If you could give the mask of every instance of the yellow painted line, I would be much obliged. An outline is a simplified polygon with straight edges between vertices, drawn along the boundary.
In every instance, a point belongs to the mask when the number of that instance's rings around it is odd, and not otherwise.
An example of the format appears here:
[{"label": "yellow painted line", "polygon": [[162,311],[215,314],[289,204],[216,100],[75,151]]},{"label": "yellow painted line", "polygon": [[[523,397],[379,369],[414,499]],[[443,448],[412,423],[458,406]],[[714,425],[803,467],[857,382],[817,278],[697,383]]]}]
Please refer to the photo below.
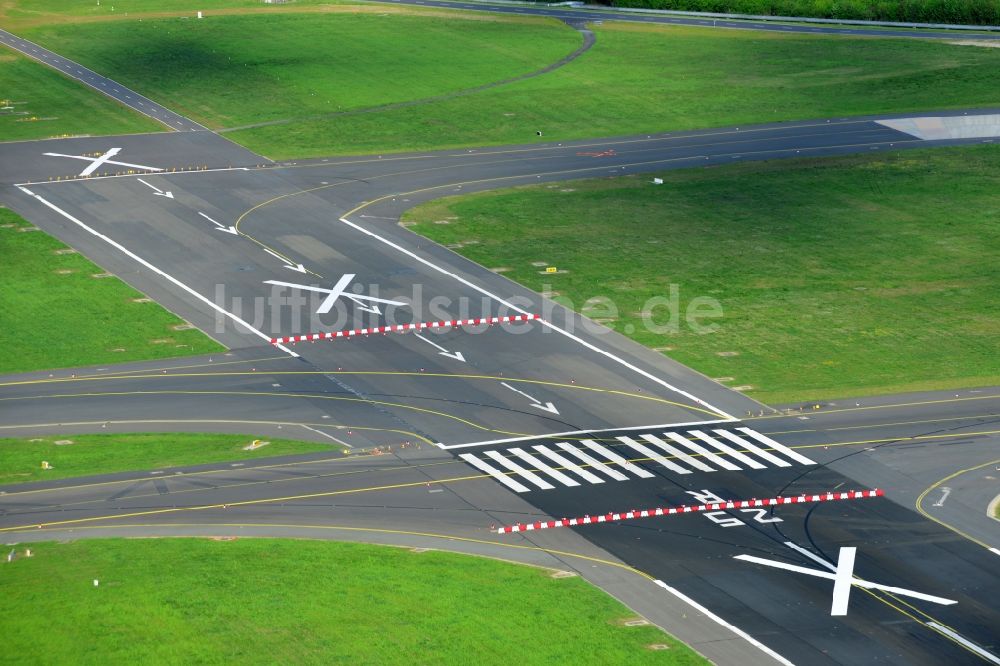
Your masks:
[{"label": "yellow painted line", "polygon": [[239,391],[205,391],[183,390],[166,390],[162,391],[147,391],[59,394],[36,396],[21,396],[0,398],[0,402],[91,397],[114,397],[144,395],[207,395],[271,397],[299,399],[304,398],[351,402],[391,407],[428,414],[456,421],[482,431],[515,436],[531,436],[524,433],[493,429],[444,412],[397,403],[359,398],[313,394],[294,394],[267,392]]},{"label": "yellow painted line", "polygon": [[918,497],[915,503],[915,507],[921,515],[928,519],[985,548],[990,549],[989,545],[969,535],[955,527],[931,515],[923,509],[922,503],[926,496],[941,485],[963,474],[981,469],[988,466],[1000,464],[1000,459],[998,459],[960,470],[945,477],[936,482],[923,491]]},{"label": "yellow painted line", "polygon": [[850,430],[908,425],[917,425],[931,423],[941,423],[954,421],[980,419],[995,418],[999,416],[998,414],[988,414],[984,415],[966,416],[906,421],[860,425],[792,430],[782,431],[770,431],[768,434],[774,435],[804,433],[809,432],[828,432]]},{"label": "yellow painted line", "polygon": [[[637,574],[648,580],[656,580],[653,576],[626,564],[582,554],[536,546],[531,546],[452,535],[383,528],[372,528],[351,526],[271,523],[156,523],[152,524],[133,524],[102,526],[84,526],[72,529],[107,529],[111,527],[118,529],[143,529],[169,527],[194,527],[199,528],[212,527],[306,529],[355,532],[362,532],[431,538],[469,543],[474,543],[512,549],[534,551],[588,561],[621,569]],[[383,544],[390,546],[398,544]]]},{"label": "yellow painted line", "polygon": [[1000,400],[1000,395],[987,395],[983,396],[969,396],[965,397],[890,404],[832,409],[810,410],[799,413],[781,413],[755,417],[747,417],[741,420],[746,422],[781,418],[792,418],[802,415],[807,415],[811,418],[832,414],[836,414],[848,412],[879,410],[906,407],[963,402],[981,400]]},{"label": "yellow painted line", "polygon": [[265,371],[259,372],[182,373],[163,373],[143,375],[131,374],[118,376],[114,375],[86,376],[71,378],[49,378],[0,383],[0,387],[74,382],[146,379],[205,378],[252,376],[319,375],[414,377],[445,379],[477,380],[538,385],[554,388],[596,392],[662,403],[718,417],[715,412],[691,405],[670,400],[650,394],[643,394],[620,390],[550,381],[487,375],[479,375],[448,373],[389,371]]},{"label": "yellow painted line", "polygon": [[489,475],[477,474],[438,480],[423,479],[418,481],[313,493],[280,497],[245,500],[235,502],[152,509],[125,513],[31,524],[12,527],[0,528],[0,532],[8,532],[29,529],[38,529],[47,527],[71,525],[118,519],[182,512],[201,511],[211,509],[226,509],[236,507],[296,501],[360,493],[402,489],[427,485],[431,483],[440,484],[477,479],[489,479]]}]

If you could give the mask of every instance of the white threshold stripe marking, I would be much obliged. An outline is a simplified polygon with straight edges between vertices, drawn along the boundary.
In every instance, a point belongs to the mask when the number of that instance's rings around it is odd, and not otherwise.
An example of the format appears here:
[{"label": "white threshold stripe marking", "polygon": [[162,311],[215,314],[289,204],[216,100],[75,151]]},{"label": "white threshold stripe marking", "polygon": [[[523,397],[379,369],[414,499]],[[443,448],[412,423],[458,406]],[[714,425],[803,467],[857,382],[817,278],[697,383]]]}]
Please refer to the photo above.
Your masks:
[{"label": "white threshold stripe marking", "polygon": [[496,451],[487,451],[483,453],[492,459],[500,465],[513,472],[535,485],[539,488],[545,490],[554,488],[554,486],[529,470],[523,468],[512,461],[506,458],[500,453]]},{"label": "white threshold stripe marking", "polygon": [[[811,576],[832,580],[836,579],[836,574],[786,563],[744,554],[734,556],[733,558],[768,567],[787,570]],[[891,592],[943,605],[952,605],[958,603],[956,601],[903,588],[880,584],[858,578],[853,578],[851,583],[860,587]]]},{"label": "white threshold stripe marking", "polygon": [[617,428],[582,430],[540,434],[501,439],[481,441],[461,444],[447,445],[435,442],[435,446],[446,450],[482,446],[499,445],[548,438],[558,438],[584,434],[589,435],[598,435],[605,432],[625,432],[641,430],[649,430],[689,426],[719,424],[732,423],[732,419],[718,419],[713,420],[679,423],[623,427]]},{"label": "white threshold stripe marking", "polygon": [[616,463],[622,468],[631,472],[642,478],[652,478],[656,475],[640,467],[627,461],[624,457],[605,447],[592,440],[585,439],[579,442],[596,453],[605,457],[606,459]]},{"label": "white threshold stripe marking", "polygon": [[705,472],[712,472],[717,471],[713,467],[679,449],[651,434],[644,434],[640,436],[647,441],[698,470]]},{"label": "white threshold stripe marking", "polygon": [[853,575],[853,571],[856,555],[856,547],[840,547],[835,574],[831,610],[831,616],[846,616],[847,614]]},{"label": "white threshold stripe marking", "polygon": [[1000,556],[1000,549],[994,548],[995,547],[990,547],[988,550],[999,556]]},{"label": "white threshold stripe marking", "polygon": [[718,429],[714,429],[715,433],[729,440],[737,445],[770,462],[780,467],[790,467],[791,463],[774,455],[767,451],[761,449],[745,439],[729,431]]},{"label": "white threshold stripe marking", "polygon": [[546,464],[530,453],[519,448],[510,448],[509,451],[517,456],[540,471],[551,476],[566,485],[571,487],[580,486],[579,482]]},{"label": "white threshold stripe marking", "polygon": [[621,436],[616,438],[639,453],[672,471],[679,474],[691,474],[690,470],[679,465],[664,457],[651,449],[627,436]]},{"label": "white threshold stripe marking", "polygon": [[708,434],[699,430],[694,430],[690,433],[730,457],[743,463],[753,469],[764,469],[766,466],[736,450]]},{"label": "white threshold stripe marking", "polygon": [[1000,658],[948,628],[936,622],[930,621],[927,625],[952,639],[991,663],[1000,665]]},{"label": "white threshold stripe marking", "polygon": [[803,455],[765,435],[750,428],[742,427],[738,427],[737,430],[741,431],[764,444],[803,464],[810,465],[816,464],[815,462]]},{"label": "white threshold stripe marking", "polygon": [[508,477],[507,475],[471,454],[460,454],[459,457],[478,469],[486,473],[493,478],[504,485],[519,493],[530,492],[529,488]]},{"label": "white threshold stripe marking", "polygon": [[[111,245],[129,257],[188,293],[217,312],[227,317],[256,335],[270,342],[270,338],[247,322],[219,306],[209,299],[185,284],[151,264],[109,237],[97,231],[42,197],[23,187],[19,187],[19,189],[89,233]],[[276,345],[276,346],[295,358],[300,356],[284,346]]]},{"label": "white threshold stripe marking", "polygon": [[593,484],[605,483],[603,479],[580,467],[573,462],[562,456],[556,452],[542,445],[533,446],[534,450],[552,460],[564,468],[578,475]]},{"label": "white threshold stripe marking", "polygon": [[616,481],[626,481],[630,478],[613,469],[582,451],[565,442],[560,442],[557,446],[587,464],[592,468],[606,474]]},{"label": "white threshold stripe marking", "polygon": [[[693,441],[677,433],[669,432],[666,435],[679,444],[691,450],[700,455],[707,460],[711,461],[723,468],[732,471],[737,471],[742,469],[740,467],[710,451]],[[698,437],[703,437],[703,433],[697,430],[693,430],[689,432]]]},{"label": "white threshold stripe marking", "polygon": [[[551,323],[543,320],[539,320],[542,325],[579,343],[587,348],[612,360],[650,380],[732,421],[738,420],[736,418],[689,393],[638,367],[611,353],[606,351]],[[452,278],[482,294],[521,314],[530,314],[525,310],[517,307],[494,294],[464,278],[441,267],[392,241],[382,237],[361,226],[341,217],[341,222],[401,252],[427,266],[443,274]]]},{"label": "white threshold stripe marking", "polygon": [[754,638],[744,631],[726,621],[703,606],[678,590],[657,579],[654,583],[716,623],[732,632],[777,661],[785,666],[795,666],[792,662]]}]

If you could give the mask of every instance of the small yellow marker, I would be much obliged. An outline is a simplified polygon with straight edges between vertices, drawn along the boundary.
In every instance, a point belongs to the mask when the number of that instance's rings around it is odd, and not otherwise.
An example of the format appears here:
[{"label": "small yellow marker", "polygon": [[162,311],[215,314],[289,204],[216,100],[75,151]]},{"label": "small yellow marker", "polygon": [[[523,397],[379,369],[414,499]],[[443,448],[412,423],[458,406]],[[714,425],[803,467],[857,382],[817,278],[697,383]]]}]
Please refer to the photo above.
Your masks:
[{"label": "small yellow marker", "polygon": [[41,469],[45,470],[49,470],[53,469],[51,465],[50,465],[48,461],[42,461],[41,464]]},{"label": "small yellow marker", "polygon": [[546,273],[556,273],[557,271],[557,267],[547,267],[546,269]]}]

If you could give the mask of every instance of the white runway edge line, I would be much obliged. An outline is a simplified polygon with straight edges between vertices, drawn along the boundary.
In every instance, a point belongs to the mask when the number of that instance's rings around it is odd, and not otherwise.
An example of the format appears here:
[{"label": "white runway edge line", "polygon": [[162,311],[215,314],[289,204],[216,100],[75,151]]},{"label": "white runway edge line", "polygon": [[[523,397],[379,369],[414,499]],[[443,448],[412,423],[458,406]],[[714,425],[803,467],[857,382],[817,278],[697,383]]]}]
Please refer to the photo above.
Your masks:
[{"label": "white runway edge line", "polygon": [[[18,186],[20,190],[96,237],[106,242],[140,264],[182,289],[217,312],[229,318],[270,343],[271,338],[248,323],[235,315],[220,307],[204,296],[185,284],[151,264],[109,237],[100,233],[50,202],[26,188]],[[300,356],[287,348],[279,344],[278,348],[294,357]]]},{"label": "white runway edge line", "polygon": [[744,631],[726,621],[703,606],[678,590],[668,585],[661,580],[655,578],[654,583],[716,623],[732,632],[777,661],[785,666],[796,666],[792,662],[754,638]]},{"label": "white runway edge line", "polygon": [[[543,319],[538,319],[539,323],[575,341],[589,349],[610,359],[652,381],[732,421],[739,420],[724,411],[713,406],[699,398],[622,359]],[[439,266],[392,241],[389,240],[341,216],[340,221],[345,224],[439,272],[456,280],[474,290],[495,300],[506,307],[522,314],[530,314],[525,310],[517,307],[496,295],[453,273]]]},{"label": "white runway edge line", "polygon": [[660,516],[733,509],[756,508],[794,504],[849,500],[882,497],[885,492],[880,489],[862,491],[858,490],[821,493],[763,499],[735,500],[697,505],[687,505],[630,511],[577,518],[537,522],[500,527],[495,531],[499,534],[506,534],[548,529],[560,527],[589,525]]},{"label": "white runway edge line", "polygon": [[328,332],[276,338],[270,340],[272,344],[305,342],[354,336],[395,333],[402,333],[419,330],[441,328],[450,328],[464,326],[489,325],[500,323],[510,323],[536,320],[540,319],[539,315],[529,314],[457,320],[425,322],[356,329],[344,331]]}]

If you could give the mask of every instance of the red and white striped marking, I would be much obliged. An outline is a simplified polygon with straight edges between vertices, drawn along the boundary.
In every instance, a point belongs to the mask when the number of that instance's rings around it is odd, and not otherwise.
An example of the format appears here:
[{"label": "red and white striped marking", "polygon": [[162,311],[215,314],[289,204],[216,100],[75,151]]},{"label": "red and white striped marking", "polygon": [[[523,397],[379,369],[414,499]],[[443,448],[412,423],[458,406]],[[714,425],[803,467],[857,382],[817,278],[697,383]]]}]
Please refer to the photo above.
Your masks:
[{"label": "red and white striped marking", "polygon": [[302,342],[377,334],[402,333],[427,329],[448,328],[462,326],[488,325],[536,320],[540,319],[540,315],[532,314],[491,317],[459,320],[413,323],[331,332],[310,334],[277,338],[271,338],[271,344],[278,344]]},{"label": "red and white striped marking", "polygon": [[642,518],[688,513],[774,506],[792,504],[835,501],[879,497],[885,495],[881,489],[860,491],[829,492],[818,494],[806,494],[790,497],[780,497],[765,499],[738,500],[698,505],[636,510],[625,512],[550,521],[544,521],[500,527],[496,531],[501,534],[540,530],[559,527],[597,524]]}]

